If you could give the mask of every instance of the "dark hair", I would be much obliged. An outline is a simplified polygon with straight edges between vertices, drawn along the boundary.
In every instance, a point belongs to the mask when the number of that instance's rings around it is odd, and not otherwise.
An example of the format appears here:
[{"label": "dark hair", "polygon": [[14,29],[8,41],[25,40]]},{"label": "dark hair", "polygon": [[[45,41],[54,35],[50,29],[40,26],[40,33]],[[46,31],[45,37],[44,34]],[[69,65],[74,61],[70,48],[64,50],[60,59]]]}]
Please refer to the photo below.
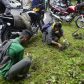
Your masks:
[{"label": "dark hair", "polygon": [[62,25],[61,22],[59,22],[55,24],[54,27],[55,29],[55,27],[61,29]]},{"label": "dark hair", "polygon": [[32,37],[33,33],[33,32],[28,30],[28,29],[24,30],[23,30],[21,34],[21,36],[27,36]]}]

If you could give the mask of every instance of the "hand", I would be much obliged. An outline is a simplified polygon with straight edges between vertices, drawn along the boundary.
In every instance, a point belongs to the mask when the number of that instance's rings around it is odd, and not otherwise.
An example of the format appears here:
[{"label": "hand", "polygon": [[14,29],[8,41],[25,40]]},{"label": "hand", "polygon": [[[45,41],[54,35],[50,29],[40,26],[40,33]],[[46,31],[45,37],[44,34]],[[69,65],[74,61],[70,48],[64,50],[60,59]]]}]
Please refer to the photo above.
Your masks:
[{"label": "hand", "polygon": [[27,56],[32,56],[32,54],[31,53],[27,53]]},{"label": "hand", "polygon": [[61,48],[62,48],[62,46],[59,42],[58,44],[58,47]]},{"label": "hand", "polygon": [[64,38],[63,43],[67,42],[67,39],[65,39]]},{"label": "hand", "polygon": [[63,43],[65,45],[69,45],[69,43],[66,38],[65,40],[64,38]]}]

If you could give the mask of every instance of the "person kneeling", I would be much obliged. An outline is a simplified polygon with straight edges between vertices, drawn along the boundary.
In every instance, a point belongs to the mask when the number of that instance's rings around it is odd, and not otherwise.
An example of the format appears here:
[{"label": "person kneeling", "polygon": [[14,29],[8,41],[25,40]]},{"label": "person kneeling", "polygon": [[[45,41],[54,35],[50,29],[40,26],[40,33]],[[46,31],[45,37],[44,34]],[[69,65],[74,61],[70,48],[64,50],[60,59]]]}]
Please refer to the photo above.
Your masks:
[{"label": "person kneeling", "polygon": [[60,38],[63,36],[64,37],[62,28],[62,24],[59,22],[57,23],[52,23],[54,24],[48,23],[48,24],[43,26],[42,30],[43,38],[43,42],[47,43],[48,44],[52,44],[61,49],[62,47],[62,46],[59,42]]}]

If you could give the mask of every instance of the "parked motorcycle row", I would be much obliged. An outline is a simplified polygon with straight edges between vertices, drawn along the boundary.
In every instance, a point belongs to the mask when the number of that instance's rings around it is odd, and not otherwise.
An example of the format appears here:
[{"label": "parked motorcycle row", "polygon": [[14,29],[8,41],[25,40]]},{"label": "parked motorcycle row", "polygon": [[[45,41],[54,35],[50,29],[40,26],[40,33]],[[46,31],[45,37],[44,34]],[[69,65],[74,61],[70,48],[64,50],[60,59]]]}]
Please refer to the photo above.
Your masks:
[{"label": "parked motorcycle row", "polygon": [[[17,16],[22,14],[23,13],[27,12],[27,13],[30,17],[32,21],[31,24],[32,22],[31,27],[32,25],[32,30],[34,34],[37,33],[38,29],[42,26],[39,24],[43,24],[43,22],[41,18],[39,22],[38,20],[38,14],[37,16],[33,11],[32,13],[33,9],[18,9],[20,10],[15,9],[14,10],[12,9],[10,10],[13,11],[13,13],[15,11],[17,10],[18,12],[17,11],[16,15],[12,13],[10,14],[12,15],[7,15],[1,14],[0,17],[0,25],[2,25],[1,34],[1,41],[3,42],[5,40],[13,39],[14,38],[20,34],[26,27],[24,27],[24,23],[21,23],[21,21],[19,22],[20,21],[16,22],[14,22],[18,19],[15,20],[16,17],[17,19]],[[43,10],[40,9],[38,12],[39,14],[40,12],[40,18],[43,17],[43,14],[42,15],[41,12],[43,13]],[[37,17],[36,19],[35,17],[36,17]],[[34,17],[35,19],[34,21]]]},{"label": "parked motorcycle row", "polygon": [[[58,2],[54,2],[52,3],[50,2],[49,10],[50,9],[49,11],[51,15],[51,17],[57,21],[60,21],[64,22],[71,23],[74,19],[76,16],[76,20],[75,23],[78,28],[84,28],[84,13],[80,13],[77,8],[78,4],[74,6],[69,6],[66,8],[67,7],[62,4],[60,5],[54,4]],[[14,20],[14,15],[13,14],[11,15],[7,15],[1,14],[0,17],[0,25],[2,25],[1,34],[1,39],[2,43],[4,40],[8,40],[14,38],[20,34],[20,31],[21,33],[23,29],[24,31],[24,28],[21,24],[20,28],[18,24],[18,26],[15,25]],[[39,22],[41,23],[39,24],[37,20],[36,23],[31,22],[33,23],[31,24],[32,26],[32,30],[35,34],[37,32],[40,27],[41,29],[41,27],[43,23],[43,19],[42,17]],[[30,11],[33,9],[28,10],[20,9],[18,10],[22,10],[18,13],[20,14],[24,12],[27,12],[32,13]],[[40,15],[43,17],[43,13]],[[84,8],[83,6],[83,10],[84,12]],[[43,11],[42,9],[41,12]],[[53,0],[55,1],[57,0]]]},{"label": "parked motorcycle row", "polygon": [[[82,13],[79,12],[82,11],[84,11],[84,3],[83,6],[81,9],[77,9],[78,5],[79,5],[81,4],[77,4],[74,6],[70,6],[70,4],[67,8],[66,5],[57,5],[57,1],[56,3],[55,0],[52,0],[54,1],[50,3],[50,10],[51,14],[55,19],[59,21],[71,23],[74,19],[76,17],[75,23],[78,28],[84,28],[84,12]],[[80,10],[81,11],[79,11],[79,10]]]}]

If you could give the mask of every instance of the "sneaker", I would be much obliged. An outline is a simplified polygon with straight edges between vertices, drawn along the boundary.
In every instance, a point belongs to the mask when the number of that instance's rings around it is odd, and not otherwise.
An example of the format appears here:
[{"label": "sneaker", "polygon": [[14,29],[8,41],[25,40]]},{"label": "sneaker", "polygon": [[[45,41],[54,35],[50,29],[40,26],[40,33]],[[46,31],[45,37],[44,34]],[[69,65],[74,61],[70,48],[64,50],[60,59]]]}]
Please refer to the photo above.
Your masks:
[{"label": "sneaker", "polygon": [[25,77],[26,79],[31,77],[31,74],[26,74]]},{"label": "sneaker", "polygon": [[31,76],[28,72],[28,74],[18,75],[18,77],[23,78],[29,78]]}]

